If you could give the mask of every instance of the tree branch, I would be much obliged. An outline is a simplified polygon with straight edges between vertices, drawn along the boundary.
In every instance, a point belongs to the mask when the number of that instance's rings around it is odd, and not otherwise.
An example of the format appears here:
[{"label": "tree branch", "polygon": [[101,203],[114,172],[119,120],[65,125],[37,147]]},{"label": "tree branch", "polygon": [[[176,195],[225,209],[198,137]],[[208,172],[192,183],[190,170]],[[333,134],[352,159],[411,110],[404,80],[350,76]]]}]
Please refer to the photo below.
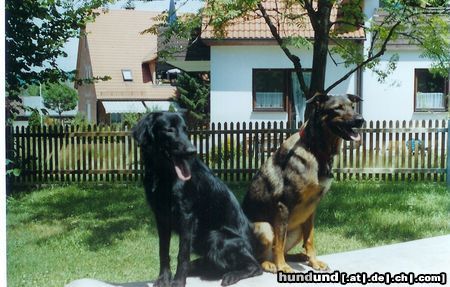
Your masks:
[{"label": "tree branch", "polygon": [[290,51],[285,45],[277,29],[268,15],[266,10],[263,5],[259,2],[258,8],[261,12],[262,16],[269,27],[272,35],[275,39],[278,44],[285,54],[291,61],[294,65],[295,70],[302,90],[305,95],[309,94],[309,90],[305,82],[303,74],[301,62],[299,56],[293,55]]},{"label": "tree branch", "polygon": [[318,27],[318,23],[319,25],[317,18],[316,11],[315,11],[313,6],[312,1],[308,0],[305,0],[304,3],[304,7],[306,10],[309,16],[311,23],[311,24],[314,28],[314,30],[316,30],[315,28]]},{"label": "tree branch", "polygon": [[401,23],[401,21],[399,21],[394,24],[390,30],[379,51],[374,55],[369,57],[364,61],[359,64],[354,68],[351,70],[338,80],[336,81],[325,90],[325,93],[329,93],[332,89],[344,81],[348,78],[355,72],[359,69],[367,65],[367,64],[380,57],[384,54],[387,48],[387,43],[389,42],[393,35],[395,30]]}]

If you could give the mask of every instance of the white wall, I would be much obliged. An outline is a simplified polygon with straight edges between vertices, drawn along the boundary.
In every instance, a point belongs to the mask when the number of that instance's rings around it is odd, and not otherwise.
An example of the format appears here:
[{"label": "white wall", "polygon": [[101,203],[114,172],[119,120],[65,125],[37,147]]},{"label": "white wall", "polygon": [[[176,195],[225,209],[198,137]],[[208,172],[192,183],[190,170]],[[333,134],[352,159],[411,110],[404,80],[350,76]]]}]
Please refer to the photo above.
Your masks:
[{"label": "white wall", "polygon": [[[253,112],[252,101],[252,70],[256,68],[294,68],[289,60],[278,46],[211,46],[211,122],[240,121],[287,121],[287,112]],[[333,62],[329,58],[328,65],[326,87],[345,74],[342,66],[336,67]],[[355,93],[355,86],[354,75],[331,91],[331,93],[341,94],[344,93]],[[303,68],[311,68],[312,64],[312,51],[305,50],[301,51],[297,50],[295,54],[301,57]]]},{"label": "white wall", "polygon": [[393,53],[399,53],[399,59],[396,70],[390,75],[389,75],[384,83],[380,83],[376,74],[369,70],[365,70],[363,74],[363,115],[366,120],[415,120],[444,119],[449,115],[445,112],[414,112],[414,70],[417,68],[429,68],[431,64],[431,60],[419,58],[420,52],[412,50],[399,50],[387,52],[380,63],[381,67],[385,66]]}]

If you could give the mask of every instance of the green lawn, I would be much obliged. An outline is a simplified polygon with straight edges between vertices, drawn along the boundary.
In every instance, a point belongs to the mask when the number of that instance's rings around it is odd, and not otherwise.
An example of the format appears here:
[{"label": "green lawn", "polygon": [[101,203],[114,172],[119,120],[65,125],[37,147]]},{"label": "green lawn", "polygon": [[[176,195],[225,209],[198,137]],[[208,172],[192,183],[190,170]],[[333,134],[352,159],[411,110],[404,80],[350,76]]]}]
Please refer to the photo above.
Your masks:
[{"label": "green lawn", "polygon": [[[158,240],[153,217],[145,202],[142,186],[113,184],[100,186],[88,185],[55,186],[16,194],[7,198],[7,224],[8,286],[56,286],[60,287],[72,280],[86,277],[115,282],[144,281],[156,278],[158,270]],[[445,185],[432,183],[393,183],[348,181],[334,183],[331,191],[321,202],[316,220],[316,244],[319,255],[422,238],[450,233],[449,226],[450,197]],[[241,199],[249,183],[229,183],[231,187]],[[174,239],[171,250],[172,259],[177,255],[177,243]],[[173,267],[177,260],[172,260]]]}]

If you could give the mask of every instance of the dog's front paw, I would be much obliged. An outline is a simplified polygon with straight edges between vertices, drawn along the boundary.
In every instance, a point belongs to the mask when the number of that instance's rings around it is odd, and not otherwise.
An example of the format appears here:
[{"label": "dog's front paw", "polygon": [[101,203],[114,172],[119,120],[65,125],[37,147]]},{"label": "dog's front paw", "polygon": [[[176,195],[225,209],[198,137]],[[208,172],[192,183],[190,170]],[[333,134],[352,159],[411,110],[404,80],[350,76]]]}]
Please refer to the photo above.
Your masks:
[{"label": "dog's front paw", "polygon": [[312,259],[310,258],[308,263],[309,267],[310,265],[313,269],[321,271],[325,271],[329,270],[329,269],[328,265],[324,262],[320,261],[316,259]]},{"label": "dog's front paw", "polygon": [[277,272],[277,268],[275,264],[272,262],[268,261],[264,261],[261,265],[262,269],[266,272],[275,273]]},{"label": "dog's front paw", "polygon": [[285,273],[295,273],[295,270],[290,266],[286,263],[284,263],[277,266],[277,270],[282,272]]},{"label": "dog's front paw", "polygon": [[170,287],[171,285],[171,274],[169,273],[162,273],[154,283],[153,286],[156,287]]}]

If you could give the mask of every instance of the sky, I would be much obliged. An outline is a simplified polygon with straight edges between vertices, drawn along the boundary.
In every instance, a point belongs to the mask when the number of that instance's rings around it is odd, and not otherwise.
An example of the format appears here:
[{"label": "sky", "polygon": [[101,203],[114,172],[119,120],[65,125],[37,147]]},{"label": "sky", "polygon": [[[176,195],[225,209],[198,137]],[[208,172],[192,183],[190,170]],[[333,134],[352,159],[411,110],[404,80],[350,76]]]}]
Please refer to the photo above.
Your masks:
[{"label": "sky", "polygon": [[[59,58],[57,62],[60,68],[66,71],[71,71],[76,69],[77,54],[78,44],[78,38],[72,38],[65,45],[64,49],[69,56],[65,58]],[[135,9],[136,10],[157,11],[161,12],[165,10],[168,10],[169,6],[170,0],[156,0],[152,1],[134,1]],[[194,12],[203,6],[204,2],[197,0],[175,0],[177,12],[181,13],[190,12]],[[112,10],[123,9],[124,4],[128,1],[122,0],[108,6]]]}]

